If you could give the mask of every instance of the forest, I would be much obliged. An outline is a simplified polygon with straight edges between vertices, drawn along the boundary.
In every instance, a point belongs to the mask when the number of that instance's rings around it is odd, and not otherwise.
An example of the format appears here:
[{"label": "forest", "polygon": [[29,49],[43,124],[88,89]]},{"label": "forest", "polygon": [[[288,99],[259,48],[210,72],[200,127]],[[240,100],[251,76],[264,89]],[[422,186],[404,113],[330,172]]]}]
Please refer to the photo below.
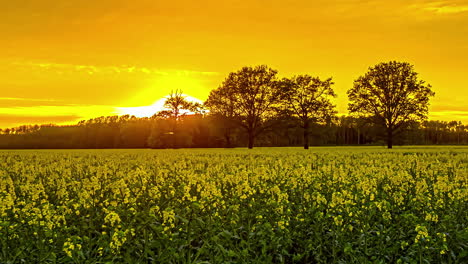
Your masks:
[{"label": "forest", "polygon": [[[77,125],[64,126],[50,125],[26,125],[15,128],[1,130],[0,137],[0,148],[9,149],[34,149],[47,148],[54,149],[61,148],[65,149],[78,148],[205,148],[243,147],[247,145],[247,135],[240,127],[234,128],[228,140],[219,125],[221,121],[210,115],[195,114],[183,116],[180,120],[178,125],[179,133],[173,133],[170,120],[162,117],[154,116],[150,118],[137,118],[129,115],[101,117],[79,122]],[[312,123],[309,137],[311,146],[350,145],[385,145],[385,139],[382,135],[382,129],[376,125],[365,122],[365,120],[346,116],[342,116],[325,124]],[[426,121],[422,123],[416,123],[397,135],[395,139],[395,145],[427,145],[468,144],[468,126],[456,121],[449,122],[441,121]],[[276,125],[271,127],[259,136],[256,142],[256,146],[303,146],[303,136],[302,129],[298,127],[289,119],[277,120]]]}]

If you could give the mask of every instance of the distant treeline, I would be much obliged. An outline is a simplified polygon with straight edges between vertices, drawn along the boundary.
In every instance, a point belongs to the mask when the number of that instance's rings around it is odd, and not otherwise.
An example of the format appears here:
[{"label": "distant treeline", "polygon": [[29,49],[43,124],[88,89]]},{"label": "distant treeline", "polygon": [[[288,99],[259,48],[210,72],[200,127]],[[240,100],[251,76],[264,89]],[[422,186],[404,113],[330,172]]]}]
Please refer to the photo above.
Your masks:
[{"label": "distant treeline", "polygon": [[[46,148],[53,149],[62,148],[66,149],[77,148],[178,148],[245,147],[249,143],[245,130],[239,127],[235,127],[227,134],[224,128],[223,120],[211,115],[195,114],[181,116],[175,129],[170,119],[156,115],[150,118],[137,118],[130,115],[101,117],[79,122],[77,125],[64,126],[50,125],[26,125],[14,128],[0,130],[0,148],[7,149],[35,149]],[[385,145],[385,137],[381,127],[368,122],[364,119],[343,116],[324,123],[311,123],[309,138],[310,144],[315,146],[338,145]],[[399,145],[446,144],[468,144],[468,126],[456,121],[449,122],[441,121],[425,121],[421,123],[414,123],[395,136],[395,144]],[[276,119],[270,127],[259,135],[256,141],[256,146],[303,146],[303,129],[298,127],[295,120],[287,117]]]}]

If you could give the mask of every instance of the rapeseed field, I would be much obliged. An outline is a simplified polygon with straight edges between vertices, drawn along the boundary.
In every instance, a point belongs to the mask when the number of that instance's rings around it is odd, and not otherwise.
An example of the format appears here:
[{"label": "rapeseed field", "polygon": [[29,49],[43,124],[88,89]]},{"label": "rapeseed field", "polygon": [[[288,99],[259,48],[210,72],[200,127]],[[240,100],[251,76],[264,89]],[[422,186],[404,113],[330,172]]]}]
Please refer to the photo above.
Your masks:
[{"label": "rapeseed field", "polygon": [[0,263],[370,263],[467,263],[468,256],[468,148],[424,147],[400,148],[389,150],[378,147],[333,147],[304,150],[296,148],[158,150],[44,150],[0,151]]}]

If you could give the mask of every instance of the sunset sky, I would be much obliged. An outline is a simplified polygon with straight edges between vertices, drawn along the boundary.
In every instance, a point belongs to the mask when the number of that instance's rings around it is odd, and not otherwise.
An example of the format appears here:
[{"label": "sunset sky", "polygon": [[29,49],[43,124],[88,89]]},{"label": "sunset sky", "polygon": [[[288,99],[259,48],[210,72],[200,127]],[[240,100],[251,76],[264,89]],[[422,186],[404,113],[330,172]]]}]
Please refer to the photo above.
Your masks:
[{"label": "sunset sky", "polygon": [[290,1],[230,0],[216,1],[102,0],[98,1],[19,0],[15,1],[2,1],[0,11],[0,128],[27,124],[57,123],[66,124],[98,116],[132,112],[132,107],[147,107],[155,103],[174,89],[181,89],[188,95],[205,101],[210,90],[216,88],[229,73],[247,65],[265,64],[278,70],[281,77],[307,73],[316,76],[334,78],[334,88],[338,96],[336,102],[339,113],[346,113],[347,105],[346,91],[352,86],[353,80],[367,71],[368,67],[389,60],[407,61],[414,65],[419,77],[432,85],[436,95],[431,101],[429,119],[468,121],[468,0],[391,0],[298,0]]}]

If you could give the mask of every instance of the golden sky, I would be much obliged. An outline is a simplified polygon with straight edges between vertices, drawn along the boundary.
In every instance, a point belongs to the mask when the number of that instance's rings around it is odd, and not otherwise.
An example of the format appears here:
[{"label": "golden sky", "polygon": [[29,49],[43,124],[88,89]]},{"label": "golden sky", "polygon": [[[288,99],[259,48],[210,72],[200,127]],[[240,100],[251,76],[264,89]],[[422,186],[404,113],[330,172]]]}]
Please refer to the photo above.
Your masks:
[{"label": "golden sky", "polygon": [[363,1],[351,0],[252,0],[248,1],[232,0],[189,1],[131,0],[62,1],[54,0],[4,0],[0,9],[0,127],[9,127],[27,123],[68,123],[97,116],[119,113],[130,108],[152,105],[174,89],[181,89],[188,95],[205,100],[210,90],[218,86],[228,73],[247,65],[266,64],[279,70],[281,77],[305,73],[325,78],[333,76],[338,97],[336,101],[339,113],[346,113],[347,105],[346,91],[352,86],[354,79],[365,73],[368,67],[384,61],[397,60],[411,62],[422,79],[432,84],[436,97],[431,100],[430,119],[468,121],[468,0],[367,0]]}]

